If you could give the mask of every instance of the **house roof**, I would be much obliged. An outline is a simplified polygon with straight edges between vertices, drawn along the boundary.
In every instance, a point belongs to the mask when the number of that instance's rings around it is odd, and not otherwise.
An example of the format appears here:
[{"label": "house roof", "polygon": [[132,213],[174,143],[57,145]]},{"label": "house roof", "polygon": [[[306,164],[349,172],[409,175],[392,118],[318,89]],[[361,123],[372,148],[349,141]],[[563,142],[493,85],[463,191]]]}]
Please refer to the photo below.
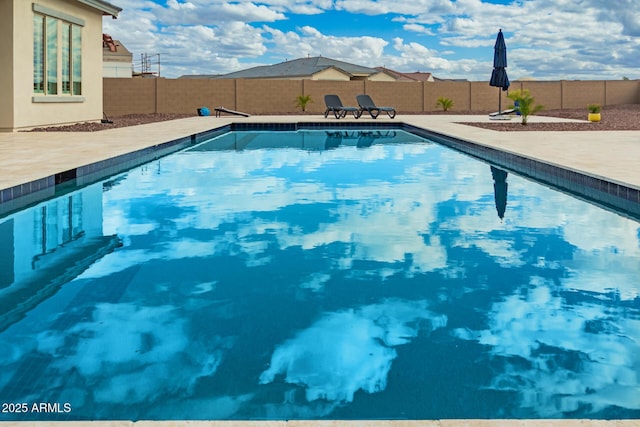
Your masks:
[{"label": "house roof", "polygon": [[131,62],[133,56],[131,52],[118,40],[113,39],[107,34],[103,34],[103,60],[108,61],[122,62],[123,61]]},{"label": "house roof", "polygon": [[101,11],[103,15],[110,15],[115,19],[122,10],[121,8],[103,0],[75,0],[80,3],[81,3],[98,10]]},{"label": "house roof", "polygon": [[376,67],[376,69],[391,75],[400,81],[432,81],[433,78],[431,73],[421,72],[402,73],[400,72],[383,67]]},{"label": "house roof", "polygon": [[403,73],[407,76],[417,81],[429,81],[433,80],[433,78],[432,73],[424,72],[413,72],[411,73]]},{"label": "house roof", "polygon": [[320,56],[321,57],[311,57],[292,60],[273,65],[255,67],[219,76],[218,78],[285,78],[309,76],[313,75],[330,68],[334,68],[351,76],[366,76],[378,73],[377,69],[357,65]]},{"label": "house roof", "polygon": [[200,75],[182,75],[177,78],[184,79],[189,79],[208,78],[218,78],[222,76],[219,74],[202,74]]}]

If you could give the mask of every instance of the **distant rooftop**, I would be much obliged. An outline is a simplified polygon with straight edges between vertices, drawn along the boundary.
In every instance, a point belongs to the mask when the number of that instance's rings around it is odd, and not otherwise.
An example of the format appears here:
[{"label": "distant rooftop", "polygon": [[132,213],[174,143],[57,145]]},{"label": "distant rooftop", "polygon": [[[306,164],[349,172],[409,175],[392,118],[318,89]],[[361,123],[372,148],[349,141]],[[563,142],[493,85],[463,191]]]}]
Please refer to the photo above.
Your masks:
[{"label": "distant rooftop", "polygon": [[314,75],[330,68],[334,68],[344,73],[354,77],[364,77],[379,73],[379,70],[320,56],[316,57],[309,57],[292,60],[273,65],[261,66],[213,77],[211,78],[227,78],[231,79],[238,78],[300,78]]},{"label": "distant rooftop", "polygon": [[119,40],[114,40],[111,36],[107,34],[103,34],[103,61],[114,62],[126,62],[131,64],[133,55]]},{"label": "distant rooftop", "polygon": [[418,72],[404,73],[389,69],[385,67],[376,67],[377,70],[384,72],[394,77],[399,81],[420,81],[433,82],[434,80],[432,73]]},{"label": "distant rooftop", "polygon": [[290,60],[272,65],[258,66],[226,74],[213,74],[183,75],[179,78],[241,79],[296,79],[313,78],[323,72],[332,69],[344,75],[345,79],[358,80],[367,79],[371,80],[404,81],[418,81],[433,82],[435,78],[431,73],[421,72],[403,73],[383,67],[372,68],[320,56]]},{"label": "distant rooftop", "polygon": [[195,79],[200,78],[204,79],[209,78],[209,79],[214,78],[218,78],[222,75],[220,74],[201,74],[197,75],[183,75],[178,78],[183,79]]}]

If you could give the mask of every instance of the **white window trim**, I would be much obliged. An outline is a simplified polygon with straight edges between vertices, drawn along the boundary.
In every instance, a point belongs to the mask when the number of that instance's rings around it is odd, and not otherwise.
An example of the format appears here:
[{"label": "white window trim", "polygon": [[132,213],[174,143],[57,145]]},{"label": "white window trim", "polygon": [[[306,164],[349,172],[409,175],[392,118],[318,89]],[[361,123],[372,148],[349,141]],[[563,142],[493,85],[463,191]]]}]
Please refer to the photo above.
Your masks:
[{"label": "white window trim", "polygon": [[48,95],[46,96],[43,95],[39,96],[32,96],[32,103],[78,103],[85,102],[85,97],[81,95],[68,95],[64,96],[60,95]]},{"label": "white window trim", "polygon": [[84,27],[86,22],[82,19],[47,7],[34,3],[32,5],[33,11],[38,13],[62,20],[80,26]]}]

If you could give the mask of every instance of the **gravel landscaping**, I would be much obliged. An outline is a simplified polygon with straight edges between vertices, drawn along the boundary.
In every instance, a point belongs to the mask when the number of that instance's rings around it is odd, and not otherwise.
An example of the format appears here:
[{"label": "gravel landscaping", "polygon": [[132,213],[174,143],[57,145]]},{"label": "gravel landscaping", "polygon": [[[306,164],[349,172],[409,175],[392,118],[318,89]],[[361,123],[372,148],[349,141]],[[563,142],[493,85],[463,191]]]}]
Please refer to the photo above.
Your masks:
[{"label": "gravel landscaping", "polygon": [[182,114],[160,113],[158,114],[133,114],[109,118],[110,123],[92,122],[85,122],[68,125],[45,127],[40,127],[31,129],[32,132],[45,132],[49,131],[64,132],[90,132],[116,128],[132,126],[156,122],[165,121],[189,117],[193,117],[193,114]]},{"label": "gravel landscaping", "polygon": [[592,123],[587,121],[588,112],[586,108],[582,109],[571,109],[542,111],[537,115],[582,120],[585,122],[579,123],[535,123],[535,117],[529,116],[529,123],[525,126],[521,124],[521,117],[515,116],[509,121],[500,121],[485,123],[465,123],[463,124],[499,131],[602,131],[625,130],[640,130],[640,104],[629,104],[622,105],[603,107],[601,113],[601,121]]}]

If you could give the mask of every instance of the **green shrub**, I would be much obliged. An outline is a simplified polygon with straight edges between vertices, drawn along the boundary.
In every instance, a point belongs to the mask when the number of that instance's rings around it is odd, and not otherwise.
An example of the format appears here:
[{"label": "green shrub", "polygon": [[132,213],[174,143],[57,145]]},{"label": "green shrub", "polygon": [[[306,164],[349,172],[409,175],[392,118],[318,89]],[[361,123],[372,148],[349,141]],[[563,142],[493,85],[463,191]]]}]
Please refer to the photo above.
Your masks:
[{"label": "green shrub", "polygon": [[600,113],[601,111],[601,106],[598,104],[589,104],[587,107],[589,113]]},{"label": "green shrub", "polygon": [[[519,111],[522,118],[522,125],[527,125],[528,117],[535,114],[545,108],[541,105],[534,105],[535,99],[531,95],[529,90],[524,89],[522,90],[516,90],[507,94],[508,98],[514,101],[514,108]],[[515,105],[517,102],[517,106]]]},{"label": "green shrub", "polygon": [[310,95],[298,95],[296,99],[296,106],[300,107],[303,112],[306,111],[307,104],[311,103],[313,101]]},{"label": "green shrub", "polygon": [[454,102],[452,99],[444,97],[439,97],[436,104],[437,107],[441,107],[445,112],[452,108],[454,106]]}]

